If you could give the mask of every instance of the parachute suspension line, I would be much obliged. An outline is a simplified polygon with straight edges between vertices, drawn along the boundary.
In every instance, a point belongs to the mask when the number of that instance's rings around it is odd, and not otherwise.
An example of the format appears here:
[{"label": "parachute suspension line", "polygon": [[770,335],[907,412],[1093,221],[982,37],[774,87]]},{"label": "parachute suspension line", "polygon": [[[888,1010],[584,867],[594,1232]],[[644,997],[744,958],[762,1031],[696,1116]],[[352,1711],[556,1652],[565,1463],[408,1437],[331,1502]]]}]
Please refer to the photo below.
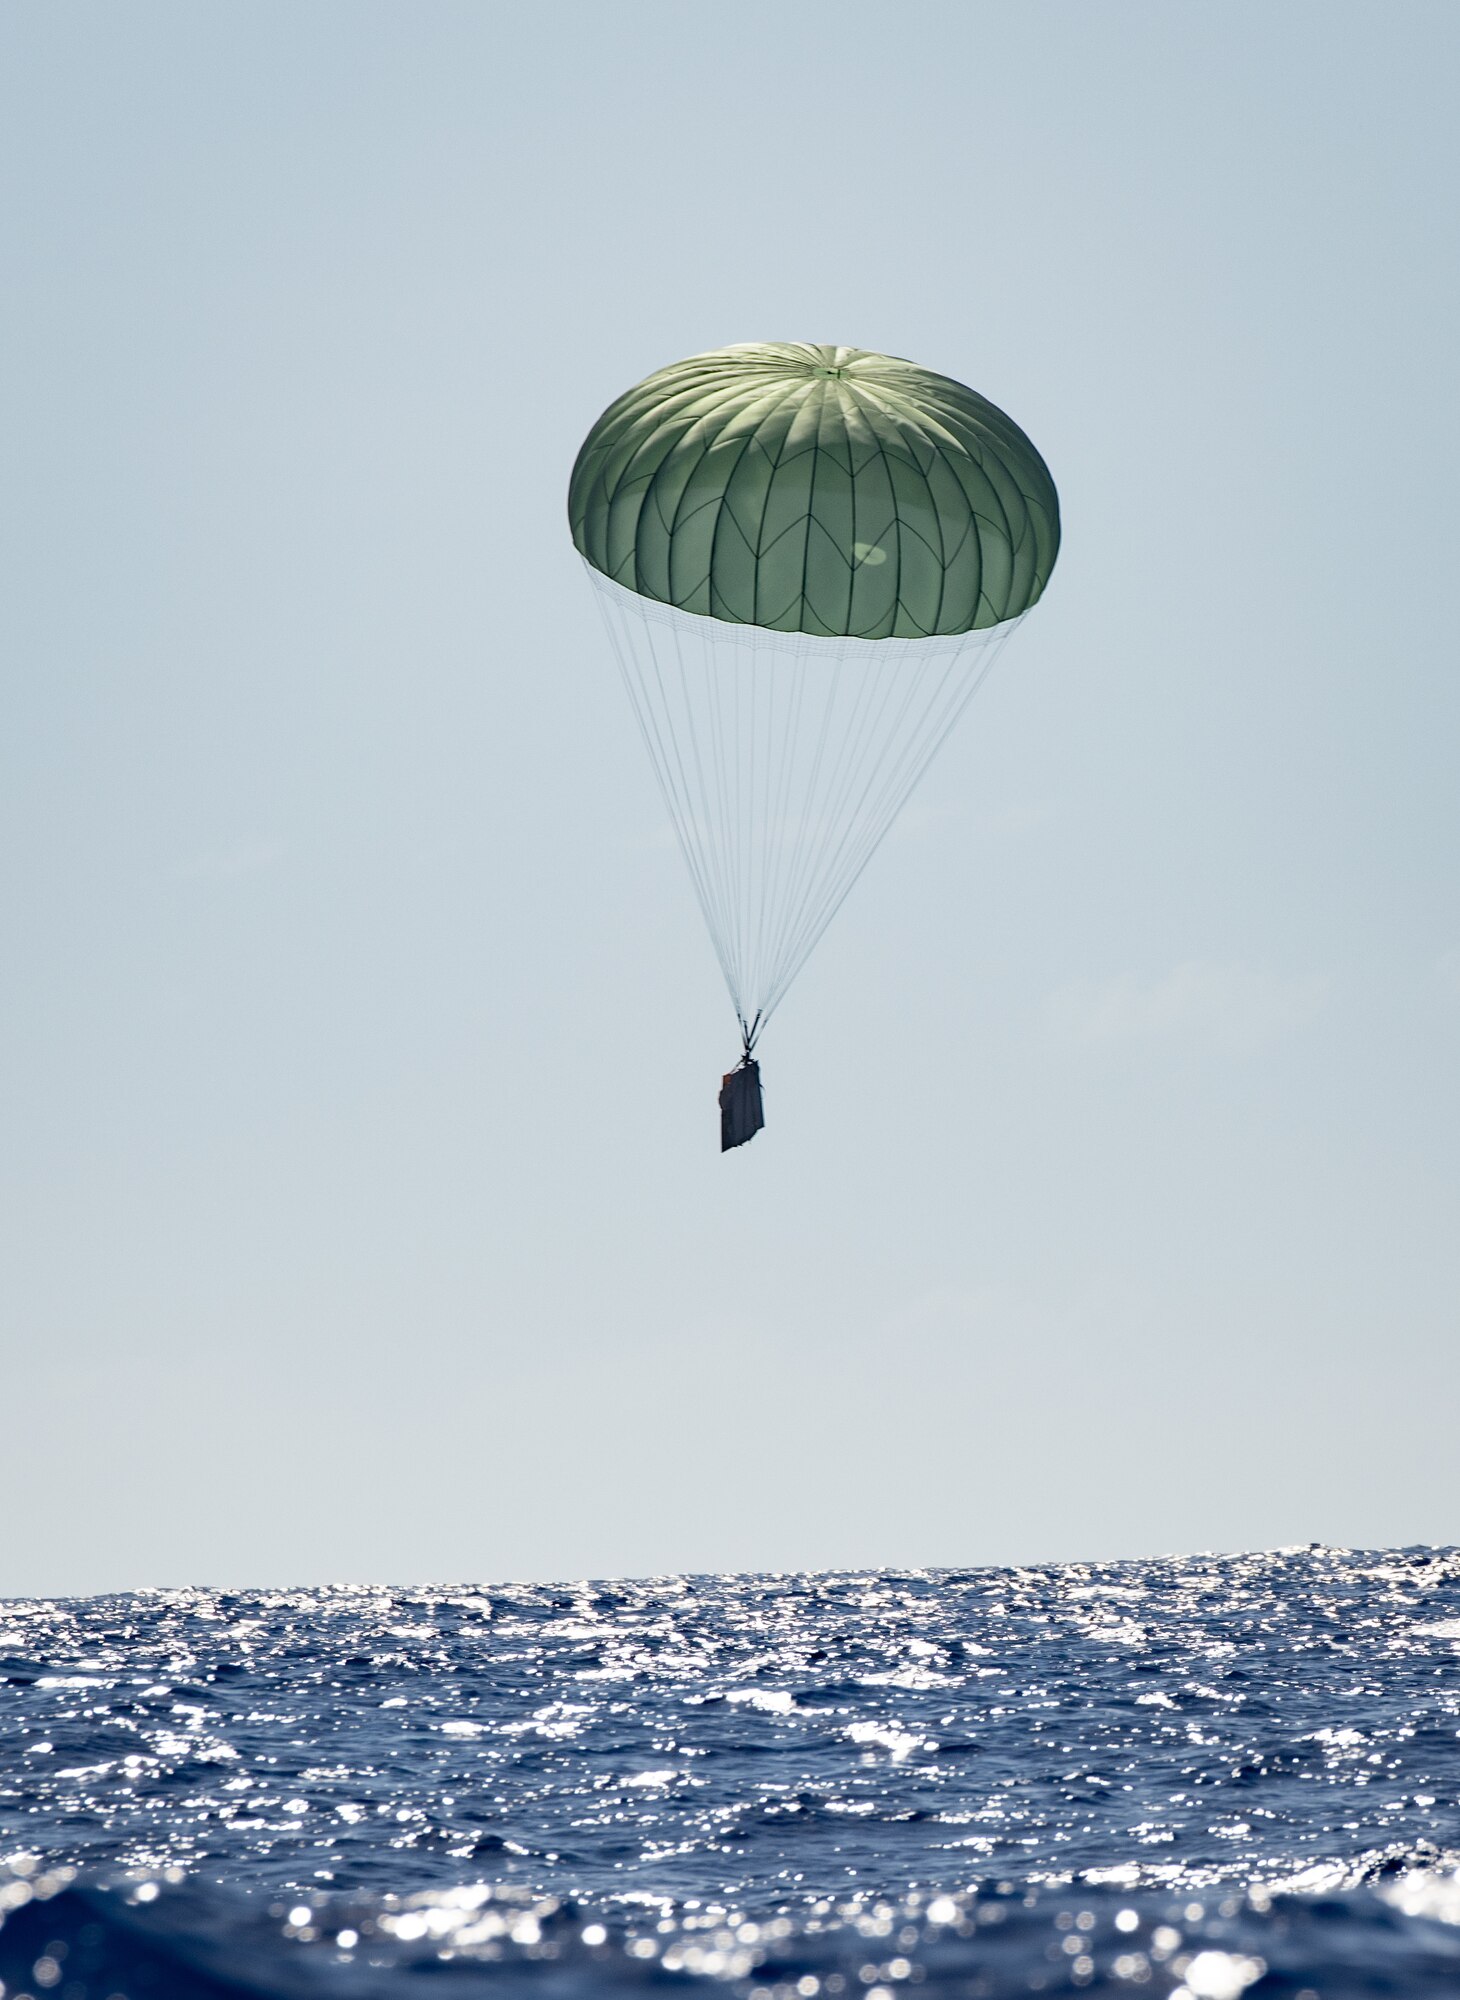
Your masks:
[{"label": "parachute suspension line", "polygon": [[[725,802],[727,794],[724,729],[717,706],[707,703],[705,718],[709,767],[713,775],[713,793],[704,800],[705,816],[702,829],[705,839],[722,854],[729,849],[728,828],[725,819]],[[674,632],[674,644],[681,671],[681,689],[686,711],[692,719],[693,702],[684,666],[684,649],[679,634]],[[724,906],[722,894],[721,907],[722,961],[734,965],[733,942],[730,935],[729,912]],[[738,1014],[742,1005],[737,982],[732,973],[729,977],[731,996]],[[646,626],[652,645],[656,628],[652,623]]]},{"label": "parachute suspension line", "polygon": [[[785,908],[776,959],[784,975],[766,995],[766,1013],[770,1013],[856,877],[839,866],[850,847],[855,857],[863,845],[855,836],[870,832],[867,859],[886,827],[869,823],[868,797],[878,798],[874,791],[881,769],[907,735],[909,714],[920,707],[929,681],[928,664],[915,658],[891,661],[886,667],[879,656],[867,669],[863,685],[848,721],[821,815],[836,836],[830,851],[813,852],[800,878],[798,896]],[[954,663],[944,662],[943,679]]]},{"label": "parachute suspension line", "polygon": [[[685,650],[678,627],[669,627],[680,692],[681,709],[693,749],[694,763],[699,782],[699,809],[692,823],[696,829],[698,847],[705,857],[705,872],[719,913],[717,925],[711,928],[716,948],[738,1015],[742,1006],[736,970],[739,962],[727,920],[724,885],[714,864],[712,800],[724,798],[723,746],[717,733],[711,743],[716,759],[712,779],[707,780],[696,721],[696,701],[693,683],[698,663],[686,664]],[[647,622],[643,627],[657,669],[659,658],[656,636],[662,636],[663,628]]]},{"label": "parachute suspension line", "polygon": [[[777,918],[789,903],[803,871],[803,858],[811,842],[815,821],[817,792],[833,721],[834,670],[828,661],[822,661],[819,690],[823,712],[809,774],[801,783],[800,811],[782,822],[796,830],[787,838],[782,834],[778,847],[786,854],[784,886],[780,887],[774,909],[767,898],[766,915],[771,924],[767,966],[777,964],[777,944],[783,925]],[[785,768],[788,793],[795,784],[800,746],[798,730],[789,740]],[[798,663],[810,667],[809,649],[797,648]],[[830,684],[826,678],[829,671],[833,675]]]},{"label": "parachute suspension line", "polygon": [[[756,937],[756,969],[769,964],[772,944],[770,921],[773,912],[781,906],[789,841],[772,836]],[[767,759],[768,777],[776,762],[773,746],[775,740],[793,743],[798,740],[805,698],[808,663],[804,653],[799,651],[788,665],[785,676],[772,676],[773,691],[782,684],[786,689],[785,714],[779,740],[768,735]],[[780,766],[773,794],[769,783],[765,824],[772,829],[784,827],[788,819],[795,762],[790,755],[779,760]]]},{"label": "parachute suspension line", "polygon": [[[789,964],[801,964],[860,870],[857,859],[864,849],[868,858],[890,823],[878,810],[888,791],[895,797],[894,813],[903,798],[896,781],[903,759],[896,760],[880,790],[873,794],[880,774],[876,765],[867,770],[857,797],[848,800],[848,787],[862,774],[860,741],[848,765],[847,782],[837,800],[833,819],[843,829],[834,851],[820,858],[817,874],[808,882],[799,907],[791,915],[791,931],[783,950]],[[926,687],[930,669],[921,666],[912,671],[905,670],[904,694],[889,732],[886,717],[893,677],[884,674],[883,698],[868,718],[868,729],[874,734],[889,733],[894,744],[905,739],[908,716]],[[945,684],[956,663],[946,663],[938,685]]]},{"label": "parachute suspension line", "polygon": [[[842,830],[842,844],[850,832],[849,801],[869,745],[884,732],[885,710],[900,678],[904,679],[904,699],[896,721],[900,725],[917,691],[916,673],[893,676],[878,662],[869,664],[846,724],[819,816],[826,827]],[[800,967],[805,953],[798,954],[798,940],[808,905],[815,911],[829,869],[835,864],[836,852],[828,856],[810,841],[803,846],[803,863],[786,906],[773,957],[776,963]],[[846,677],[839,673],[836,694]]]},{"label": "parachute suspension line", "polygon": [[966,649],[963,659],[950,661],[939,681],[940,695],[952,680],[953,685],[941,707],[932,707],[883,779],[872,808],[836,872],[824,871],[831,879],[809,919],[787,946],[782,977],[767,990],[763,1013],[768,1018],[867,865],[902,808],[995,661],[1018,621],[1011,621],[983,643]]},{"label": "parachute suspension line", "polygon": [[734,784],[729,802],[730,833],[728,851],[731,901],[734,919],[733,956],[743,975],[749,973],[744,954],[744,908],[750,829],[745,807],[746,777],[751,748],[742,708],[748,680],[753,703],[755,658],[753,652],[743,673],[728,669],[722,653],[721,621],[716,621],[713,685],[722,696],[728,689],[731,711],[726,732]]},{"label": "parachute suspension line", "polygon": [[[715,902],[709,859],[697,834],[682,761],[669,724],[670,710],[660,680],[658,707],[651,698],[651,671],[656,679],[659,671],[650,628],[624,618],[622,607],[602,591],[598,593],[612,647],[649,756],[721,968],[739,1012],[733,968],[723,947],[723,924]],[[643,639],[642,650],[635,637]]]},{"label": "parachute suspension line", "polygon": [[737,969],[738,987],[735,997],[738,1016],[743,1017],[742,993],[748,1006],[750,969],[745,962],[743,939],[743,905],[742,868],[745,837],[741,807],[743,746],[740,722],[741,677],[723,657],[721,645],[722,621],[710,621],[709,639],[712,651],[707,692],[712,698],[723,750],[723,779],[720,800],[724,892],[730,920],[729,949]]},{"label": "parachute suspension line", "polygon": [[788,987],[877,848],[1019,620],[969,634],[921,640],[827,639],[754,627],[687,613],[631,592],[585,564],[604,612],[618,662],[736,1012],[745,1062]]}]

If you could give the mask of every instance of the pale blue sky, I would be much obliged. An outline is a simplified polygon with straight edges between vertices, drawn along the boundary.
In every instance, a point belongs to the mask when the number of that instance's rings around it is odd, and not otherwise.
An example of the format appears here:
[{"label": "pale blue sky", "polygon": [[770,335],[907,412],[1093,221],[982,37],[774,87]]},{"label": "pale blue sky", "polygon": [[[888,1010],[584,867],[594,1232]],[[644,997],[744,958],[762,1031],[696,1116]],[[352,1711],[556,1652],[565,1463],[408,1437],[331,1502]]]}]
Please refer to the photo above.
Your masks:
[{"label": "pale blue sky", "polygon": [[[76,1591],[156,1582],[486,1578],[1119,1555],[1218,1546],[1460,1539],[1454,1432],[1460,1401],[1460,702],[1455,657],[1460,13],[1448,4],[625,6],[12,4],[0,12],[0,625],[5,687],[0,763],[0,1332],[5,1430],[0,1592]],[[886,348],[973,383],[1030,431],[1061,487],[1067,537],[1053,583],[778,1014],[764,1048],[768,1131],[722,1160],[713,1098],[734,1023],[563,521],[571,458],[603,405],[657,365],[731,340],[784,338]]]}]

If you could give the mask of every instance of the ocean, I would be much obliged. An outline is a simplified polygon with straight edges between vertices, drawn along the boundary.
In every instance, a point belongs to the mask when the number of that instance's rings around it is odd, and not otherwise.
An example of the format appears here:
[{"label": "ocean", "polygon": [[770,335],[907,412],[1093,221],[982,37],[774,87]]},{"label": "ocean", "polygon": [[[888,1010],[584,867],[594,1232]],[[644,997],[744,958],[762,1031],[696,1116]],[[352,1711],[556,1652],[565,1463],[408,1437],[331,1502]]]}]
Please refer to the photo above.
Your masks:
[{"label": "ocean", "polygon": [[177,1589],[0,1606],[0,2000],[222,2000],[222,1996],[498,1995],[517,2000],[677,1991],[733,2000],[902,2000],[901,1987],[968,2000],[1076,1992],[1226,2000],[1460,1993],[1460,1550],[1365,1552],[1316,1547],[1259,1554],[1040,1567],[419,1588]]}]

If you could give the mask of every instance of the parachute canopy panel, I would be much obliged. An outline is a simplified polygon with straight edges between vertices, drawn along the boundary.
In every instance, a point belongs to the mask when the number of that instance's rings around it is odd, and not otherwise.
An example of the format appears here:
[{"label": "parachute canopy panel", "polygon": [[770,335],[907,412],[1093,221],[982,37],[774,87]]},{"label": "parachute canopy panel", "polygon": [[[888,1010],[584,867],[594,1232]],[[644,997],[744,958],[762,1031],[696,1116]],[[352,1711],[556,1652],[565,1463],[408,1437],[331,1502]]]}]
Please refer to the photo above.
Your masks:
[{"label": "parachute canopy panel", "polygon": [[1018,617],[1040,598],[1060,545],[1058,502],[1051,476],[1033,444],[1007,415],[968,387],[904,360],[851,347],[758,342],[728,347],[662,369],[617,400],[597,421],[577,457],[568,512],[575,544],[593,569],[644,598],[719,621],[829,638],[912,639],[992,628]]}]

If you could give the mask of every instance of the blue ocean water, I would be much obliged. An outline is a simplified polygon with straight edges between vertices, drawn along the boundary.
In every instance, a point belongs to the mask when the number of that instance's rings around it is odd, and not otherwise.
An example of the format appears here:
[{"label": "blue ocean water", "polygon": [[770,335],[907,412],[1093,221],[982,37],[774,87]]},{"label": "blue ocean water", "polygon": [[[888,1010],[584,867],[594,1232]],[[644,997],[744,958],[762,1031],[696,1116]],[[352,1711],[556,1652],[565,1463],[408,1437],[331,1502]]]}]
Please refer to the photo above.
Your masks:
[{"label": "blue ocean water", "polygon": [[673,1988],[732,2000],[899,2000],[902,1986],[976,2000],[1078,1991],[1224,2000],[1250,1996],[1460,1995],[1460,1551],[1311,1549],[1257,1555],[999,1570],[690,1578],[552,1587],[170,1591],[0,1607],[0,2000],[94,2000],[489,1992],[548,2000]]}]

